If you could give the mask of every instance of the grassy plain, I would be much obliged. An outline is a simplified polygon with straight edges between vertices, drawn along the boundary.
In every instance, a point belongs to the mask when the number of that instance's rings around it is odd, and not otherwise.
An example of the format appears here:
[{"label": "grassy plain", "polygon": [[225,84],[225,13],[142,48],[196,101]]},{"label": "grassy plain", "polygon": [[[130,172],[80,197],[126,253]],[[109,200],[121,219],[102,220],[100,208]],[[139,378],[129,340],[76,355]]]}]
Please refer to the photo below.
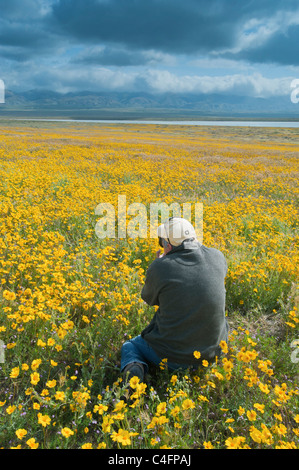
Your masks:
[{"label": "grassy plain", "polygon": [[[298,129],[145,125],[2,121],[0,126],[0,339],[4,348],[0,370],[0,448],[136,448],[208,449],[213,448],[299,448],[298,381],[298,298],[296,292],[298,273]],[[127,203],[142,202],[148,207],[151,202],[203,202],[203,244],[223,250],[228,262],[227,289],[227,317],[231,327],[229,345],[223,345],[225,355],[215,363],[192,372],[170,374],[164,364],[160,370],[153,369],[145,387],[136,383],[135,393],[126,403],[122,398],[125,392],[119,371],[119,353],[122,343],[140,332],[155,312],[141,301],[140,292],[147,267],[155,256],[158,241],[151,239],[98,239],[95,234],[95,208],[101,202],[109,202],[116,207],[118,195],[126,195]]]}]

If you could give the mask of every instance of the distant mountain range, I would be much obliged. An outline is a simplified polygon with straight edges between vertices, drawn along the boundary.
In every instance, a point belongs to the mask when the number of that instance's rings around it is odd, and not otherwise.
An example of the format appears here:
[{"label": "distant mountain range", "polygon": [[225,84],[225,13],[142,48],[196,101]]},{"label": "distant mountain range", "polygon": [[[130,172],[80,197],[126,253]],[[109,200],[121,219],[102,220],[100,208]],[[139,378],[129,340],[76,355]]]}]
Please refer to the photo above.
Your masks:
[{"label": "distant mountain range", "polygon": [[77,118],[89,118],[94,119],[107,118],[111,119],[115,118],[166,117],[198,118],[202,117],[219,118],[252,118],[277,119],[281,118],[290,119],[299,119],[299,105],[291,102],[290,97],[254,98],[245,96],[210,94],[180,94],[168,93],[159,95],[140,92],[94,92],[86,91],[64,94],[48,90],[34,90],[18,93],[6,90],[4,104],[0,104],[0,117],[11,115],[55,116]]}]

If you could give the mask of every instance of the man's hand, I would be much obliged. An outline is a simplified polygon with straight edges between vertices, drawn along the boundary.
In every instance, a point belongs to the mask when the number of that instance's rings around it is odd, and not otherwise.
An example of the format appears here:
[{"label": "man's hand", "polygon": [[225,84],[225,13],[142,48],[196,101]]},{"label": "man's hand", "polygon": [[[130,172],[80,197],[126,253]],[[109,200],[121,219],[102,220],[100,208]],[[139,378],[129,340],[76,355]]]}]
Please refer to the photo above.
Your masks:
[{"label": "man's hand", "polygon": [[170,244],[166,244],[168,245],[164,246],[164,251],[161,255],[161,251],[160,249],[156,252],[156,256],[157,258],[161,258],[166,255],[166,254],[172,250],[172,246]]}]

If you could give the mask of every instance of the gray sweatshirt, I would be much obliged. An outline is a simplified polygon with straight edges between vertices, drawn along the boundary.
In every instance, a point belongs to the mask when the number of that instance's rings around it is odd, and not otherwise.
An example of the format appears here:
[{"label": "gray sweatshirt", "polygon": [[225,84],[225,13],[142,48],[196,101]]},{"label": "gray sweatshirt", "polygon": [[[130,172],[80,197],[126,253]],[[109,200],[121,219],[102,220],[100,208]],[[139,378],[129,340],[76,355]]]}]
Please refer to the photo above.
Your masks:
[{"label": "gray sweatshirt", "polygon": [[193,352],[198,350],[201,354],[201,359],[212,360],[220,353],[219,344],[221,340],[227,341],[228,331],[228,326],[225,316],[225,286],[224,282],[227,271],[227,264],[224,256],[219,250],[207,247],[193,240],[186,240],[179,247],[175,247],[168,254],[161,258],[157,258],[148,268],[145,282],[141,295],[143,300],[150,306],[159,306],[150,324],[142,331],[141,335],[161,358],[167,358],[169,362],[173,362],[181,364],[197,364],[200,362],[194,358]]}]

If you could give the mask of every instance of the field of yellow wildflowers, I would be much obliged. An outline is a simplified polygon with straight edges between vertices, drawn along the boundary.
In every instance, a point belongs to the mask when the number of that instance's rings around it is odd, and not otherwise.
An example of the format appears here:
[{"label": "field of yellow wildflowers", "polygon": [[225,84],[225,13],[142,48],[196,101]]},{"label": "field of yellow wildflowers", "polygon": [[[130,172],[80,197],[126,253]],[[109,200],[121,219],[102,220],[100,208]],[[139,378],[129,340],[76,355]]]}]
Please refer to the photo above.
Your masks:
[{"label": "field of yellow wildflowers", "polygon": [[[298,382],[299,340],[296,282],[298,277],[298,134],[297,129],[201,127],[125,124],[6,122],[0,123],[0,328],[0,448],[43,449],[128,449],[222,449],[299,448]],[[204,365],[195,372],[168,373],[165,361],[159,370],[152,370],[146,385],[131,380],[135,392],[127,401],[119,370],[119,351],[124,341],[140,332],[155,312],[139,298],[147,267],[156,255],[157,241],[151,238],[99,239],[95,234],[95,208],[101,201],[116,205],[119,194],[127,196],[127,203],[140,202],[147,206],[152,202],[203,202],[203,244],[221,249],[227,259],[227,317],[231,327],[229,343],[221,345],[224,354],[216,363]]]}]

